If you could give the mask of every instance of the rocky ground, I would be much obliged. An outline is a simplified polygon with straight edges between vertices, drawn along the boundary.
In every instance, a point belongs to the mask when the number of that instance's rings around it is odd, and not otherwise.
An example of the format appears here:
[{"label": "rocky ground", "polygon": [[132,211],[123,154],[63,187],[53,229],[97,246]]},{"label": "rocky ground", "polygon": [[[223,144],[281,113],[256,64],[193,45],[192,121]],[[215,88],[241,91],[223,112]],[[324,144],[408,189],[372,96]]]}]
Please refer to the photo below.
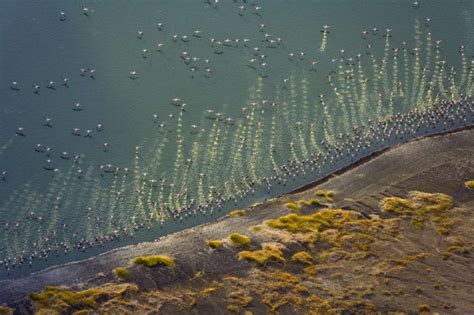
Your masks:
[{"label": "rocky ground", "polygon": [[[299,191],[232,214],[218,221],[168,236],[157,241],[121,248],[87,260],[53,268],[21,279],[0,281],[0,301],[8,304],[0,312],[55,314],[121,313],[140,314],[262,314],[275,313],[286,314],[367,313],[380,312],[469,314],[474,311],[474,265],[472,253],[474,244],[474,190],[464,184],[474,178],[474,129],[444,135],[431,137],[395,147],[355,167]],[[163,255],[156,257],[149,257],[133,263],[136,256]]]}]

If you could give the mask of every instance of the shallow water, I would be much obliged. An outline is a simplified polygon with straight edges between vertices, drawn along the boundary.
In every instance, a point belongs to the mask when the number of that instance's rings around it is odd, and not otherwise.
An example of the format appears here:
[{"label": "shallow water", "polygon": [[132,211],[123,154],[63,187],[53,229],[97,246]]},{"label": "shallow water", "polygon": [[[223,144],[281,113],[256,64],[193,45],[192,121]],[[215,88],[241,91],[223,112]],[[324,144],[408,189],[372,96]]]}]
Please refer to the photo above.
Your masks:
[{"label": "shallow water", "polygon": [[[26,267],[31,253],[41,256],[48,252],[48,261],[33,259],[32,268],[10,268],[10,278],[49,266],[86,257],[122,245],[155,238],[218,217],[232,208],[247,206],[304,184],[351,162],[351,158],[325,166],[321,172],[298,176],[285,186],[274,184],[268,193],[264,179],[289,160],[301,161],[324,149],[324,143],[337,144],[338,134],[352,132],[352,127],[417,108],[422,109],[465,95],[472,95],[474,31],[473,22],[474,3],[467,1],[420,1],[418,9],[409,1],[365,1],[361,4],[350,1],[258,1],[259,11],[253,1],[221,1],[216,6],[200,1],[122,1],[50,1],[46,2],[0,1],[0,170],[9,171],[0,182],[0,260],[24,255]],[[103,235],[119,235],[120,239],[83,252],[71,248],[82,239],[101,244]],[[242,200],[227,203],[219,210],[216,201],[220,194]],[[172,211],[189,205],[191,218]],[[212,203],[207,209],[197,209],[198,204]],[[0,277],[7,277],[6,268],[1,268]],[[79,135],[72,135],[72,128],[80,128]],[[172,98],[179,98],[178,107],[172,104]],[[133,231],[139,224],[150,227]],[[51,118],[50,126],[45,126],[45,117]],[[48,88],[48,81],[54,81],[54,89]],[[103,124],[103,130],[97,131],[97,124]],[[34,83],[41,86],[35,94]],[[81,111],[73,110],[79,102]],[[365,149],[357,158],[371,151]],[[76,164],[73,155],[81,156]],[[60,11],[66,12],[62,22]],[[70,80],[62,85],[64,76]],[[158,41],[164,46],[158,51]],[[90,9],[85,16],[83,7]]]}]

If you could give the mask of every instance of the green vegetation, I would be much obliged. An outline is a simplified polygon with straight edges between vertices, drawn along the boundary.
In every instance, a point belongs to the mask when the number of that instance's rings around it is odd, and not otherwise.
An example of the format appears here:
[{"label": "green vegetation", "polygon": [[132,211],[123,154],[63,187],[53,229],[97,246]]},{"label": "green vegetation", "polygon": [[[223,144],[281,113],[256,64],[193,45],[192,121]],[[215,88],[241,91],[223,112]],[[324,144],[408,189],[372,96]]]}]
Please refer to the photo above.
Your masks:
[{"label": "green vegetation", "polygon": [[425,304],[422,304],[418,306],[418,309],[420,313],[425,312],[430,312],[430,308],[429,306]]},{"label": "green vegetation", "polygon": [[74,291],[60,287],[48,286],[44,288],[42,292],[38,293],[31,293],[29,297],[33,302],[35,306],[37,314],[44,314],[69,313],[68,310],[93,309],[100,303],[113,299],[119,300],[127,293],[138,292],[138,287],[134,284],[108,284],[104,286],[92,288],[81,291]]},{"label": "green vegetation", "polygon": [[136,265],[143,265],[147,267],[154,267],[158,265],[160,265],[168,267],[173,267],[175,266],[175,262],[173,258],[168,256],[160,255],[152,255],[150,256],[144,256],[136,257],[132,262]]},{"label": "green vegetation", "polygon": [[334,192],[331,191],[319,190],[315,192],[315,195],[325,198],[327,201],[332,202],[333,202]]},{"label": "green vegetation", "polygon": [[302,199],[297,202],[298,203],[293,202],[289,202],[285,204],[286,207],[290,209],[293,213],[300,214],[301,212],[301,208],[304,207],[318,206],[321,207],[327,207],[330,205],[329,204],[325,202],[318,199],[314,199],[306,200]]},{"label": "green vegetation", "polygon": [[297,233],[318,232],[320,227],[338,227],[343,223],[354,219],[359,215],[355,212],[336,209],[323,209],[313,214],[304,216],[293,214],[286,215],[274,220],[269,220],[265,223],[272,228],[283,229],[293,233]]},{"label": "green vegetation", "polygon": [[296,213],[300,213],[300,207],[297,203],[293,202],[287,202],[286,204],[285,202],[285,207],[286,207],[292,211],[292,212]]},{"label": "green vegetation", "polygon": [[251,242],[251,239],[247,236],[237,233],[233,233],[229,235],[229,240],[230,240],[232,245],[235,247],[239,248],[248,246]]},{"label": "green vegetation", "polygon": [[300,216],[296,214],[288,214],[290,215],[283,216],[277,219],[267,221],[267,225],[273,228],[284,229],[292,233],[301,233],[318,230],[319,224],[314,220],[312,216]]},{"label": "green vegetation", "polygon": [[[110,284],[110,288],[99,287],[77,292],[55,287],[47,287],[41,292],[30,295],[38,314],[59,314],[113,313],[117,314],[147,310],[156,308],[156,301],[160,301],[160,307],[167,305],[170,311],[191,309],[197,305],[207,306],[216,303],[216,307],[238,314],[252,314],[246,307],[264,313],[302,313],[327,314],[344,312],[351,313],[376,313],[380,297],[399,298],[407,292],[394,280],[399,272],[412,272],[421,266],[426,257],[437,256],[446,259],[458,255],[468,263],[472,244],[454,230],[449,238],[442,238],[445,243],[444,253],[420,249],[403,250],[399,243],[407,230],[401,221],[406,218],[422,226],[429,220],[439,228],[448,227],[459,218],[459,212],[449,211],[453,206],[452,198],[446,195],[415,192],[410,192],[407,198],[389,197],[380,202],[384,212],[396,215],[394,219],[378,216],[365,217],[358,212],[349,210],[325,208],[308,215],[292,213],[264,222],[254,233],[260,233],[257,239],[273,241],[278,237],[278,242],[261,243],[261,248],[254,250],[240,250],[236,258],[252,262],[251,268],[238,269],[235,275],[226,274],[221,277],[210,277],[201,270],[175,288],[155,289],[137,293],[138,288],[133,287],[119,289]],[[157,265],[174,266],[174,259],[167,256],[146,256],[135,258],[134,263],[152,267]],[[410,289],[419,296],[424,293],[427,285],[438,290],[446,289],[448,285],[434,277],[428,276],[430,283]],[[250,246],[251,240],[248,236],[233,232],[228,237],[228,242],[237,248]],[[411,304],[404,311],[432,312],[427,304]],[[130,271],[125,268],[114,268],[114,274],[121,279],[129,279]],[[227,240],[208,240],[206,244],[215,249],[221,248]],[[346,284],[341,288],[335,288],[323,284],[338,281]],[[419,231],[408,229],[411,237]],[[299,205],[307,206],[300,200]],[[422,302],[431,303],[432,299]]]},{"label": "green vegetation", "polygon": [[[305,302],[302,296],[308,294],[307,288],[299,282],[301,281],[297,276],[287,272],[272,269],[267,271],[257,269],[253,271],[250,277],[238,277],[230,276],[223,278],[224,286],[230,293],[237,292],[240,297],[245,297],[248,295],[256,301],[260,301],[268,307],[270,311],[264,313],[273,313],[281,307],[285,305],[291,305],[296,307],[301,306]],[[249,299],[242,299],[244,303]]]},{"label": "green vegetation", "polygon": [[409,192],[408,199],[406,199],[395,197],[388,197],[383,199],[380,204],[381,210],[398,214],[411,214],[415,212],[415,214],[425,214],[429,212],[438,212],[447,210],[453,208],[453,201],[451,196],[439,193],[428,193],[416,191]]},{"label": "green vegetation", "polygon": [[466,255],[470,253],[470,249],[468,247],[453,245],[452,245],[447,248],[448,253],[449,252],[454,253],[458,255]]},{"label": "green vegetation", "polygon": [[14,310],[13,309],[8,307],[4,305],[0,305],[0,315],[13,315]]},{"label": "green vegetation", "polygon": [[215,287],[209,287],[204,289],[203,288],[202,294],[206,296],[216,292],[219,289]]},{"label": "green vegetation", "polygon": [[227,299],[225,300],[229,303],[231,303],[227,306],[227,310],[231,312],[238,313],[240,312],[240,308],[248,306],[253,300],[253,298],[247,293],[243,290],[235,290],[237,291],[232,291],[227,294]]},{"label": "green vegetation", "polygon": [[218,249],[222,247],[224,243],[223,241],[219,240],[208,240],[207,242],[210,247],[214,249]]},{"label": "green vegetation", "polygon": [[466,187],[470,189],[474,189],[474,180],[469,180],[471,181],[466,181],[465,184]]},{"label": "green vegetation", "polygon": [[123,280],[127,280],[129,279],[131,275],[130,271],[126,268],[122,267],[117,267],[119,268],[115,268],[113,271],[115,275],[116,276],[120,279]]},{"label": "green vegetation", "polygon": [[456,221],[452,217],[448,210],[453,209],[453,201],[451,197],[447,195],[439,193],[428,193],[416,191],[413,191],[408,194],[408,198],[390,197],[384,198],[380,203],[380,207],[382,211],[395,214],[403,218],[411,218],[412,224],[416,229],[423,229],[425,220],[429,220],[436,224],[438,228],[438,232],[443,235],[448,234]]},{"label": "green vegetation", "polygon": [[414,261],[423,261],[425,257],[430,256],[427,254],[423,253],[415,255],[407,256],[401,257],[403,258],[391,259],[390,261],[396,264],[396,265],[405,266]]},{"label": "green vegetation", "polygon": [[380,204],[380,207],[382,211],[389,212],[397,214],[408,214],[412,212],[416,209],[416,204],[408,200],[402,198],[396,197],[387,197],[382,200]]},{"label": "green vegetation", "polygon": [[291,257],[291,261],[296,262],[307,265],[312,265],[313,261],[313,259],[311,255],[306,251],[301,251],[296,253]]},{"label": "green vegetation", "polygon": [[228,305],[227,308],[228,311],[234,313],[239,313],[239,309],[240,311],[239,307],[238,307],[235,305]]},{"label": "green vegetation", "polygon": [[236,216],[242,216],[246,214],[246,211],[244,210],[240,210],[240,209],[238,210],[234,210],[229,213],[229,216],[233,217]]},{"label": "green vegetation", "polygon": [[300,206],[314,206],[327,207],[330,205],[318,199],[311,199],[308,201],[304,200],[300,200],[299,203]]},{"label": "green vegetation", "polygon": [[253,261],[259,264],[266,264],[269,260],[277,261],[282,263],[286,263],[286,259],[283,257],[283,253],[279,246],[272,244],[262,244],[262,249],[253,251],[243,251],[238,254],[239,260],[248,260]]}]

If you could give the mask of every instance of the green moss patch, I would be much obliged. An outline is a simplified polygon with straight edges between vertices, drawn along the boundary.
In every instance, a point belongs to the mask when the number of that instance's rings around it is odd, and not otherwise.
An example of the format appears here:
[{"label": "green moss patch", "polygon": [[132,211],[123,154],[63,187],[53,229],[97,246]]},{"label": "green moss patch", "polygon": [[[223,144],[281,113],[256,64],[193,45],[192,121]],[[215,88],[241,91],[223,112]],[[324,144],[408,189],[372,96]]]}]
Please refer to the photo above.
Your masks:
[{"label": "green moss patch", "polygon": [[207,242],[210,247],[214,249],[218,249],[222,247],[224,243],[223,241],[219,240],[208,240]]},{"label": "green moss patch", "polygon": [[143,265],[147,267],[154,267],[159,265],[169,267],[173,267],[175,266],[175,262],[173,258],[169,256],[159,255],[152,255],[150,256],[143,256],[137,257],[133,260],[133,264],[138,265]]},{"label": "green moss patch", "polygon": [[321,227],[326,228],[331,228],[340,226],[343,223],[355,219],[359,215],[355,212],[336,209],[324,209],[314,214],[301,216],[302,215],[292,214],[286,215],[274,220],[268,220],[266,223],[269,227],[286,230],[292,233],[298,233],[317,232]]},{"label": "green moss patch", "polygon": [[286,207],[292,211],[292,212],[296,213],[300,213],[300,207],[297,203],[293,202],[287,202],[286,204],[285,202],[285,207]]},{"label": "green moss patch", "polygon": [[325,202],[318,199],[311,199],[309,200],[300,200],[299,202],[300,206],[308,207],[310,206],[327,207],[329,206],[329,204]]},{"label": "green moss patch", "polygon": [[316,197],[317,196],[322,197],[328,201],[329,202],[333,202],[334,192],[330,191],[323,190],[319,190],[315,192]]},{"label": "green moss patch", "polygon": [[311,255],[307,252],[305,251],[301,251],[292,255],[291,260],[291,261],[300,263],[306,265],[312,265],[313,261],[313,259]]},{"label": "green moss patch", "polygon": [[15,310],[11,308],[4,305],[0,305],[0,315],[13,315],[14,311]]},{"label": "green moss patch", "polygon": [[283,253],[279,246],[272,244],[263,244],[261,250],[249,251],[243,251],[238,254],[239,260],[246,260],[253,261],[259,264],[264,264],[270,261],[277,261],[283,263],[287,260],[283,257]]},{"label": "green moss patch", "polygon": [[474,190],[474,180],[469,180],[471,181],[467,181],[464,183],[467,188],[472,189]]},{"label": "green moss patch", "polygon": [[229,235],[229,239],[232,245],[233,246],[239,248],[248,246],[251,243],[251,239],[247,236],[237,233],[233,233]]},{"label": "green moss patch", "polygon": [[104,286],[92,288],[81,291],[74,291],[60,287],[50,286],[45,287],[40,293],[31,293],[29,296],[35,306],[36,312],[41,314],[70,313],[71,310],[92,309],[96,308],[101,303],[108,300],[115,299],[119,300],[127,293],[138,292],[138,287],[133,284],[108,284]]},{"label": "green moss patch", "polygon": [[420,229],[424,227],[425,221],[429,220],[436,224],[438,228],[438,232],[443,235],[448,234],[455,222],[448,210],[453,209],[453,198],[447,195],[440,193],[429,193],[416,191],[412,191],[408,194],[408,198],[390,197],[384,198],[380,203],[380,207],[382,211],[398,215],[404,218],[410,218],[414,227]]},{"label": "green moss patch", "polygon": [[238,216],[242,216],[246,214],[246,211],[244,210],[240,210],[240,209],[238,210],[234,210],[229,213],[229,216],[233,217]]},{"label": "green moss patch", "polygon": [[117,277],[122,280],[127,280],[129,279],[131,275],[130,271],[126,268],[122,267],[118,267],[113,270],[113,272],[115,275]]}]

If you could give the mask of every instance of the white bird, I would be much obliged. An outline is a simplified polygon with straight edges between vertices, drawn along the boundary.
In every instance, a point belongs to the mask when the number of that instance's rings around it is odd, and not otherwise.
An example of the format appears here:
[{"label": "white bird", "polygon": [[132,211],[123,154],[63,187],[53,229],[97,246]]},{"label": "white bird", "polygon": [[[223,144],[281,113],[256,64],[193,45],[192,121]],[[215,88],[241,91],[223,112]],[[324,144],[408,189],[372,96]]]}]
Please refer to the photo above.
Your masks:
[{"label": "white bird", "polygon": [[135,80],[139,78],[138,77],[137,71],[134,70],[129,72],[129,77],[131,80]]},{"label": "white bird", "polygon": [[26,136],[25,132],[25,128],[23,127],[17,127],[16,132],[17,135],[25,137],[23,136]]},{"label": "white bird", "polygon": [[32,85],[34,89],[33,93],[38,94],[39,93],[40,85],[35,84],[33,85]]},{"label": "white bird", "polygon": [[13,91],[18,91],[20,90],[19,85],[17,81],[13,81],[11,84],[10,89],[15,90]]},{"label": "white bird", "polygon": [[156,43],[157,51],[162,52],[161,48],[165,45],[164,44],[160,42],[158,42]]},{"label": "white bird", "polygon": [[176,97],[171,100],[171,104],[177,106],[181,106],[182,104],[182,100],[179,98]]},{"label": "white bird", "polygon": [[90,11],[89,8],[85,7],[83,7],[82,14],[86,15],[84,16],[89,16]]},{"label": "white bird", "polygon": [[80,103],[75,103],[73,109],[73,111],[82,111],[83,109],[83,108]]}]

